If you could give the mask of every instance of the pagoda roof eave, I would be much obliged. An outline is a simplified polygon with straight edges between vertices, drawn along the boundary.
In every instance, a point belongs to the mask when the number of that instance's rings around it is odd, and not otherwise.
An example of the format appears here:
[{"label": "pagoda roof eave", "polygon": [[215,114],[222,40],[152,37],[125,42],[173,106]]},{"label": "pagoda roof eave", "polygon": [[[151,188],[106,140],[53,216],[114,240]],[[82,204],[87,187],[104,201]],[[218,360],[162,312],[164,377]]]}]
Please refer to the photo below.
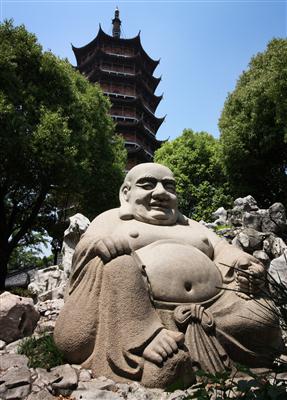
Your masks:
[{"label": "pagoda roof eave", "polygon": [[143,55],[148,61],[151,65],[152,66],[151,71],[153,72],[157,66],[159,64],[160,60],[155,60],[150,57],[145,51],[142,46],[140,36],[140,30],[139,32],[135,37],[126,39],[124,38],[119,38],[111,36],[104,32],[101,27],[101,24],[99,24],[99,30],[96,37],[90,42],[87,44],[81,47],[77,47],[72,44],[72,49],[78,62],[79,59],[81,55],[97,46],[98,41],[102,38],[104,39],[117,41],[118,43],[127,44],[133,44],[139,47],[139,48]]},{"label": "pagoda roof eave", "polygon": [[134,80],[142,83],[150,93],[154,95],[154,91],[155,91],[158,85],[161,80],[161,77],[157,78],[152,76],[151,83],[152,88],[151,88],[146,84],[145,84],[143,78],[142,80],[143,74],[140,72],[133,74],[124,73],[113,71],[108,71],[103,69],[99,67],[96,67],[90,73],[86,75],[89,79],[98,74],[104,74],[110,77],[116,77],[116,79],[122,78],[123,79],[128,80],[126,79],[133,80]]},{"label": "pagoda roof eave", "polygon": [[136,97],[132,98],[121,99],[123,98],[118,97],[114,99],[111,99],[112,102],[119,103],[124,102],[133,105],[131,104],[135,104],[141,106],[148,114],[150,116],[160,120],[163,119],[163,121],[165,117],[161,118],[156,117],[154,113],[155,111],[152,110],[147,107],[141,95]]}]

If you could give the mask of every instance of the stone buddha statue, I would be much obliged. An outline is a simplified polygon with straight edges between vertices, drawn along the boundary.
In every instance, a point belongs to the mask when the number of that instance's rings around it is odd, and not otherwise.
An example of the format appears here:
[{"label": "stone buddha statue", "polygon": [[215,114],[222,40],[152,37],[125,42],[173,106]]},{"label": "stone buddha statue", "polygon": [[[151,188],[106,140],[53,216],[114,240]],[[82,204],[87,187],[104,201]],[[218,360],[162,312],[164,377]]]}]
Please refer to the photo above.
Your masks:
[{"label": "stone buddha statue", "polygon": [[162,165],[151,163],[138,165],[129,171],[120,190],[120,208],[110,210],[96,217],[79,242],[74,255],[68,295],[56,324],[54,335],[56,344],[63,352],[67,360],[73,363],[80,363],[92,369],[94,376],[105,376],[120,382],[138,381],[149,387],[165,387],[180,379],[188,386],[194,379],[194,371],[201,369],[213,373],[230,368],[235,361],[251,367],[270,367],[275,357],[282,351],[282,339],[277,316],[272,301],[264,294],[265,268],[252,256],[232,246],[202,225],[182,215],[178,210],[175,180],[171,171]]}]

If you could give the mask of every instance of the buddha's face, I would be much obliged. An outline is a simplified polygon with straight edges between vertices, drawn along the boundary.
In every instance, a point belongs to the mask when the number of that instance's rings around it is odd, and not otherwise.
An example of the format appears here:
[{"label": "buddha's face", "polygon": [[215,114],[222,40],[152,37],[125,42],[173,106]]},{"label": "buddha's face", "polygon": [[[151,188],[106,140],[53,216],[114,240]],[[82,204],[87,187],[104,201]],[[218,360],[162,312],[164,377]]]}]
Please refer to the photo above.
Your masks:
[{"label": "buddha's face", "polygon": [[131,213],[136,220],[157,225],[172,225],[177,221],[178,215],[177,197],[176,195],[175,180],[172,173],[168,168],[158,164],[148,163],[136,166],[127,176],[127,184],[123,186],[122,192],[125,201],[129,203]]}]

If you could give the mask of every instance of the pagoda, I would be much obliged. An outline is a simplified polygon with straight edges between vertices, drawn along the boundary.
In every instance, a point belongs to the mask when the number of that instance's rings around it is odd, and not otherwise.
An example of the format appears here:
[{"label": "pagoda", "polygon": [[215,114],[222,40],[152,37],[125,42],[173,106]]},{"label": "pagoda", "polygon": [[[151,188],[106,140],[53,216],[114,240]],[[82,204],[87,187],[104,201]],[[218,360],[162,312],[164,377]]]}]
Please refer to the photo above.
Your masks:
[{"label": "pagoda", "polygon": [[127,170],[135,165],[144,162],[149,162],[153,160],[154,151],[159,148],[162,142],[156,139],[156,134],[165,117],[159,119],[155,115],[156,108],[163,97],[155,95],[155,91],[161,79],[153,76],[154,71],[158,64],[159,60],[153,60],[143,49],[140,38],[140,32],[133,38],[127,39],[121,38],[121,21],[119,17],[119,10],[116,8],[114,17],[112,21],[113,28],[111,36],[105,33],[100,26],[97,36],[87,45],[77,48],[72,46],[77,62],[77,69],[92,82],[100,85],[105,95],[109,97],[112,104],[110,113],[116,124],[116,132],[123,136],[128,154]]}]

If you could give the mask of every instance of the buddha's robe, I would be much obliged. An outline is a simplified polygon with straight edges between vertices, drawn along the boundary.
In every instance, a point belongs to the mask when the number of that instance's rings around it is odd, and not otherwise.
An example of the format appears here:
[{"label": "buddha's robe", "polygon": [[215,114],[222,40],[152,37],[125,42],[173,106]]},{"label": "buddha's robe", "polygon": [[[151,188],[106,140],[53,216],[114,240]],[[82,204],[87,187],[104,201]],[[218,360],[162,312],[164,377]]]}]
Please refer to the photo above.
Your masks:
[{"label": "buddha's robe", "polygon": [[[158,290],[153,283],[153,277],[156,271],[146,267],[142,261],[141,245],[134,246],[132,255],[120,256],[104,265],[100,258],[93,255],[93,246],[97,238],[92,226],[80,242],[75,252],[68,296],[56,324],[55,333],[55,341],[70,362],[83,363],[87,367],[91,367],[95,376],[103,375],[118,381],[138,381],[147,386],[164,387],[180,377],[191,384],[193,370],[200,368],[213,372],[229,367],[232,361],[239,362],[252,367],[270,366],[276,355],[281,351],[282,341],[276,313],[272,312],[273,303],[267,298],[257,298],[246,300],[240,297],[232,290],[222,290],[218,287],[202,296],[201,285],[193,301],[188,300],[190,290],[184,281],[180,283],[183,287],[182,292],[175,289],[175,297],[167,291],[161,300],[161,286]],[[205,228],[194,225],[197,234],[189,236],[185,233],[185,245],[196,249],[195,256],[202,254],[203,263],[210,263],[210,268],[214,268],[213,279],[220,275],[222,286],[226,289],[234,289],[234,268],[236,257],[241,252],[219,239],[215,240]],[[143,359],[142,354],[145,348],[159,332],[163,328],[185,332],[185,342],[178,352],[158,366]],[[137,222],[128,228],[135,239],[143,237],[144,248],[149,245],[145,240],[145,229],[152,229],[154,237],[150,244],[157,239],[181,240],[181,232],[191,232],[194,226],[181,225],[178,230],[167,229],[173,227],[151,227],[146,224]],[[179,265],[175,275],[184,275],[188,267],[192,271],[194,258],[192,256],[187,266]],[[121,221],[125,228],[130,221]],[[143,231],[138,230],[140,223],[144,226]],[[107,232],[97,232],[99,238]],[[198,259],[194,267],[199,268]],[[191,282],[194,287],[197,282]]]}]

